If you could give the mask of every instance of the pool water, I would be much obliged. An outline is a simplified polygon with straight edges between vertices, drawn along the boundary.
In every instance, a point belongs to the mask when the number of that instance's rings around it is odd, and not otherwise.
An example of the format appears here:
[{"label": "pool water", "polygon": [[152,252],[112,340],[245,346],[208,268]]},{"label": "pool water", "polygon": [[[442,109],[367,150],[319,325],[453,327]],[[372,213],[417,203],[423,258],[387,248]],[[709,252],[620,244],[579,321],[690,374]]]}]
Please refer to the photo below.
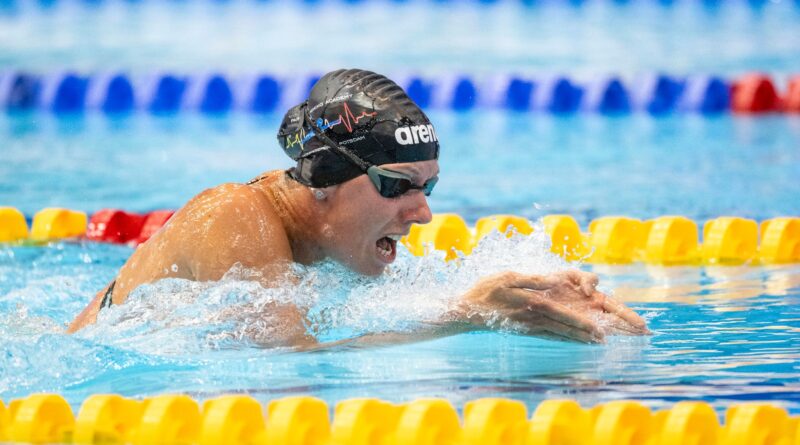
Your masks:
[{"label": "pool water", "polygon": [[[758,219],[800,214],[800,195],[795,181],[800,175],[800,118],[792,116],[753,117],[680,115],[657,118],[641,115],[610,117],[577,115],[560,117],[543,114],[478,111],[465,113],[429,112],[442,142],[440,182],[429,201],[434,212],[457,212],[471,222],[482,216],[499,213],[517,214],[534,219],[550,213],[569,213],[585,226],[592,217],[620,214],[641,218],[680,214],[700,221],[728,214]],[[213,118],[189,113],[162,119],[139,113],[122,119],[92,114],[56,119],[47,114],[0,115],[0,139],[3,145],[3,161],[0,165],[0,203],[17,207],[29,217],[45,206],[62,206],[92,212],[108,207],[144,212],[164,208],[176,209],[201,190],[225,182],[245,182],[266,170],[289,168],[290,162],[276,143],[276,133],[282,114],[255,116],[240,114]]]},{"label": "pool water", "polygon": [[239,0],[207,1],[99,1],[55,0],[50,7],[31,0],[0,1],[0,66],[49,73],[70,69],[97,72],[122,69],[137,74],[159,69],[191,73],[215,70],[234,72],[273,71],[293,73],[310,70],[322,72],[343,67],[361,67],[383,72],[459,72],[483,73],[527,71],[593,75],[610,72],[624,75],[667,70],[675,74],[707,73],[729,75],[755,70],[787,75],[797,71],[800,56],[796,49],[800,44],[800,7],[795,0],[705,1],[684,0],[506,1],[383,1],[302,0],[283,2]]},{"label": "pool water", "polygon": [[[297,269],[300,285],[266,290],[247,279],[247,271],[234,268],[220,282],[202,283],[168,280],[139,288],[126,304],[104,310],[97,324],[72,336],[63,329],[99,289],[106,286],[133,251],[128,246],[64,241],[43,246],[0,246],[0,399],[7,400],[39,392],[62,393],[75,408],[90,394],[112,392],[135,398],[164,393],[187,393],[200,400],[231,392],[247,392],[263,402],[286,395],[310,394],[332,402],[363,395],[398,402],[424,397],[445,397],[461,408],[466,400],[493,396],[512,397],[532,406],[547,398],[573,398],[586,406],[623,398],[640,400],[655,409],[685,399],[705,399],[718,410],[746,400],[771,401],[800,414],[800,266],[676,267],[569,265],[551,254],[541,228],[528,238],[489,237],[470,257],[448,263],[435,256],[416,258],[401,249],[399,259],[381,279],[360,278],[332,263]],[[73,70],[88,75],[123,71],[135,76],[170,71],[187,74],[270,72],[292,77],[351,65],[389,73],[447,76],[466,73],[478,76],[563,73],[580,80],[613,73],[629,80],[654,71],[678,75],[713,74],[731,78],[753,70],[773,75],[780,89],[800,65],[800,5],[795,1],[545,1],[541,2],[339,1],[54,1],[0,0],[0,72],[30,71],[49,77]],[[800,215],[800,118],[795,116],[677,115],[571,116],[479,110],[461,113],[430,111],[442,146],[440,181],[429,202],[434,213],[457,212],[472,225],[479,217],[504,213],[535,219],[554,213],[572,214],[584,228],[594,218],[615,214],[645,219],[675,213],[701,222],[726,214],[757,219]],[[178,208],[201,190],[225,182],[244,182],[264,171],[291,166],[274,138],[283,114],[203,116],[189,112],[159,118],[140,111],[123,117],[91,112],[67,117],[38,112],[27,114],[0,113],[0,206],[17,206],[29,219],[41,208],[58,205],[91,213],[106,207],[138,212]],[[277,325],[269,313],[277,305],[292,303],[309,309],[310,331],[325,342],[373,332],[413,332],[435,320],[480,277],[504,270],[545,274],[577,266],[601,274],[601,286],[645,316],[654,334],[648,337],[610,337],[605,345],[583,345],[523,336],[508,324],[430,341],[380,347],[294,352],[274,346]]]},{"label": "pool water", "polygon": [[[307,294],[272,295],[248,282],[230,278],[214,284],[199,285],[183,282],[161,283],[146,290],[145,295],[104,314],[98,325],[72,337],[61,333],[65,323],[84,304],[88,296],[110,279],[131,251],[117,246],[61,244],[42,249],[4,249],[0,263],[3,278],[0,305],[0,336],[5,340],[0,362],[0,397],[6,400],[41,391],[62,393],[76,407],[89,394],[113,392],[137,398],[167,392],[186,392],[200,400],[231,392],[245,392],[265,401],[288,395],[312,394],[332,403],[347,398],[365,396],[400,402],[428,396],[446,397],[458,406],[473,398],[499,396],[522,400],[530,407],[547,398],[574,398],[586,406],[617,399],[636,399],[657,408],[685,399],[710,401],[720,411],[730,404],[751,400],[772,401],[800,413],[798,357],[800,352],[800,267],[648,270],[641,266],[617,267],[601,271],[603,287],[613,290],[647,318],[655,335],[645,338],[611,337],[606,345],[594,346],[565,343],[491,331],[474,332],[432,341],[378,348],[297,352],[251,346],[237,335],[245,328],[240,322],[222,319],[217,315],[225,308],[283,297],[305,299]],[[331,340],[377,329],[408,330],[443,308],[444,302],[471,280],[458,275],[430,287],[430,275],[405,280],[419,271],[409,260],[397,267],[402,270],[377,283],[364,283],[336,269],[311,271],[318,283],[315,322],[321,338]],[[515,269],[536,272],[550,270],[537,260]],[[352,286],[341,296],[333,290],[342,279]],[[498,268],[499,264],[471,266],[480,270]]]},{"label": "pool water", "polygon": [[[291,394],[312,394],[332,403],[349,397],[368,396],[399,402],[425,396],[445,397],[458,405],[477,397],[500,396],[523,400],[530,407],[547,398],[569,397],[588,405],[621,398],[638,399],[655,408],[683,399],[704,399],[720,410],[744,400],[767,400],[800,413],[800,266],[764,267],[708,267],[582,266],[600,274],[603,288],[629,304],[648,320],[655,335],[643,338],[611,337],[605,346],[580,345],[521,336],[510,325],[426,342],[376,348],[291,352],[268,345],[275,328],[264,308],[287,301],[310,309],[312,332],[325,342],[377,331],[411,332],[437,317],[480,276],[508,269],[529,273],[548,273],[569,266],[548,253],[547,242],[541,234],[522,239],[491,238],[459,266],[433,258],[411,258],[405,251],[387,276],[377,281],[356,277],[336,265],[324,264],[300,271],[301,286],[268,291],[244,279],[247,271],[233,270],[218,284],[170,280],[140,289],[127,303],[104,312],[98,324],[73,336],[63,334],[64,326],[115,274],[133,250],[125,246],[67,242],[40,247],[0,247],[0,397],[5,400],[41,391],[62,393],[76,406],[91,393],[112,392],[136,398],[166,392],[186,392],[200,399],[230,392],[246,392],[264,401]],[[513,213],[533,219],[551,213],[570,213],[584,224],[596,216],[620,214],[643,218],[679,213],[698,220],[729,214],[758,218],[800,214],[798,120],[788,117],[748,119],[727,116],[711,119],[694,116],[599,118],[477,112],[468,114],[431,113],[443,145],[441,182],[429,201],[434,212],[459,212],[469,221],[494,213]],[[192,115],[164,119],[138,115],[118,120],[92,115],[67,120],[37,115],[0,117],[6,159],[0,168],[0,203],[19,207],[29,216],[44,206],[61,205],[91,212],[107,206],[139,211],[176,207],[202,189],[224,181],[243,181],[265,170],[289,166],[273,139],[279,116],[206,118]]]}]

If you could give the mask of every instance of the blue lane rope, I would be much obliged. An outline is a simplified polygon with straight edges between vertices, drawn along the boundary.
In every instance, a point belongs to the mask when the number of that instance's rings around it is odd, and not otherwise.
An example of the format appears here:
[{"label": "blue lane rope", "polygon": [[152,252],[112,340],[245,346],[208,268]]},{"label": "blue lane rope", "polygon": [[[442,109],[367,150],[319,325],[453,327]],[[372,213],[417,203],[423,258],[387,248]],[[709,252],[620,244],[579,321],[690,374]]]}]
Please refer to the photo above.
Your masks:
[{"label": "blue lane rope", "polygon": [[[10,111],[27,110],[47,110],[57,113],[100,111],[111,114],[144,111],[159,114],[189,110],[212,114],[229,112],[233,110],[266,113],[282,110],[303,101],[319,74],[284,75],[262,74],[232,76],[219,73],[191,75],[163,74],[132,76],[122,73],[107,73],[92,75],[68,72],[45,76],[21,71],[0,72],[0,107]],[[579,80],[564,76],[541,76],[499,75],[479,77],[462,74],[434,77],[415,76],[393,77],[422,108],[445,109],[459,111],[486,108],[557,113],[592,112],[612,115],[643,111],[654,115],[677,112],[694,112],[708,114],[727,112],[731,107],[731,81],[716,76],[675,76],[652,74],[626,80],[611,75],[601,75]]]}]

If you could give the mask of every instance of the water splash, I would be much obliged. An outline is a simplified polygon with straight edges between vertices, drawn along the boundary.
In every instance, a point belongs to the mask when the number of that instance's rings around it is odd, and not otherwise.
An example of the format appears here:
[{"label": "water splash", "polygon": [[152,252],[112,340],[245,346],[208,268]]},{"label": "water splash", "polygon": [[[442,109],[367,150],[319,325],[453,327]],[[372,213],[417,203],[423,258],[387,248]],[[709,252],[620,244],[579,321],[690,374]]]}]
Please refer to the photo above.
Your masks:
[{"label": "water splash", "polygon": [[[394,332],[412,332],[429,323],[441,322],[452,309],[455,302],[483,277],[508,270],[529,274],[545,274],[569,268],[569,264],[549,251],[549,239],[540,226],[532,236],[504,236],[496,232],[485,237],[471,254],[446,263],[443,253],[435,251],[421,258],[414,257],[402,246],[397,259],[380,278],[363,277],[330,260],[307,267],[297,266],[275,288],[264,288],[255,280],[255,272],[236,265],[218,282],[198,282],[172,278],[141,286],[131,293],[126,303],[101,311],[97,323],[82,330],[78,335],[89,340],[152,354],[178,355],[212,349],[289,346],[297,336],[310,334],[321,341],[334,341],[371,333]],[[303,318],[296,308],[307,314],[304,321],[295,324]]]},{"label": "water splash", "polygon": [[[606,346],[581,345],[493,332],[473,332],[434,341],[383,348],[328,350],[315,353],[287,353],[276,340],[284,330],[270,314],[288,302],[309,310],[307,329],[327,341],[382,330],[412,330],[440,315],[482,276],[509,269],[524,273],[544,274],[573,267],[550,254],[540,226],[532,238],[504,238],[498,234],[489,236],[470,256],[446,264],[438,254],[416,259],[402,249],[396,263],[379,279],[362,278],[331,262],[294,270],[284,287],[265,289],[256,283],[254,272],[235,266],[220,282],[202,283],[170,279],[138,289],[127,303],[103,311],[97,324],[75,335],[63,335],[63,327],[97,290],[103,287],[130,255],[130,249],[93,243],[0,251],[0,398],[6,401],[36,392],[59,392],[76,408],[89,394],[114,392],[137,398],[168,392],[185,392],[200,399],[243,390],[265,402],[284,395],[312,394],[332,403],[354,396],[378,397],[399,402],[419,397],[442,396],[459,405],[478,397],[513,395],[532,407],[545,398],[570,396],[587,406],[622,398],[639,399],[656,409],[678,398],[703,398],[720,409],[741,398],[787,403],[789,409],[798,413],[797,378],[800,267],[729,269],[723,274],[714,269],[672,269],[662,276],[642,265],[609,269],[595,267],[605,285],[613,287],[652,321],[653,337],[610,337]],[[753,278],[763,282],[763,291],[757,298],[738,298],[737,289],[751,290]],[[90,256],[90,266],[80,258]]]}]

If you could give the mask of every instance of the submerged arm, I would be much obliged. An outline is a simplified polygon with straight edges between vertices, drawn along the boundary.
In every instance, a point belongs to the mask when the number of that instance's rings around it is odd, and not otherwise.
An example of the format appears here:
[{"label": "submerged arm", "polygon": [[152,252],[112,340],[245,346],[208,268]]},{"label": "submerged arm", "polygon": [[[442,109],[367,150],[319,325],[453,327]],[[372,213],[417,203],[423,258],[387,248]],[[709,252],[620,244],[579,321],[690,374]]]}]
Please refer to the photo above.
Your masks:
[{"label": "submerged arm", "polygon": [[366,347],[383,346],[424,341],[472,331],[507,327],[510,323],[518,333],[547,338],[588,343],[603,343],[606,334],[644,335],[650,333],[644,321],[630,309],[595,289],[597,282],[597,275],[573,270],[545,276],[529,275],[507,272],[487,277],[479,281],[471,290],[461,297],[454,309],[441,317],[440,321],[425,324],[421,329],[411,332],[392,332],[367,334],[360,337],[315,345],[300,349],[315,350],[336,347]]},{"label": "submerged arm", "polygon": [[342,347],[355,349],[364,348],[389,346],[421,342],[443,338],[463,333],[480,330],[480,328],[472,324],[456,322],[444,322],[440,323],[429,323],[415,331],[395,331],[363,334],[357,337],[321,343],[311,343],[297,347],[297,351],[316,351]]}]

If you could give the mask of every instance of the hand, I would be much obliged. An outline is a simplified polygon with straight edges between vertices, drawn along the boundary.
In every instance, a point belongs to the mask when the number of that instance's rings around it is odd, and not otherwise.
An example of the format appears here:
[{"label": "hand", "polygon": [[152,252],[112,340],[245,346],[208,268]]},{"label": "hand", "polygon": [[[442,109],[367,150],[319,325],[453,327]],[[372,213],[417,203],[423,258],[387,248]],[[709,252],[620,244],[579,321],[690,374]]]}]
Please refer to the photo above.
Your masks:
[{"label": "hand", "polygon": [[485,325],[495,320],[509,320],[522,326],[528,334],[556,337],[562,339],[593,343],[603,343],[606,333],[620,333],[638,335],[649,333],[643,320],[629,308],[596,290],[598,280],[595,274],[572,270],[544,276],[507,272],[484,278],[461,299],[459,311],[463,318],[472,323]]}]

